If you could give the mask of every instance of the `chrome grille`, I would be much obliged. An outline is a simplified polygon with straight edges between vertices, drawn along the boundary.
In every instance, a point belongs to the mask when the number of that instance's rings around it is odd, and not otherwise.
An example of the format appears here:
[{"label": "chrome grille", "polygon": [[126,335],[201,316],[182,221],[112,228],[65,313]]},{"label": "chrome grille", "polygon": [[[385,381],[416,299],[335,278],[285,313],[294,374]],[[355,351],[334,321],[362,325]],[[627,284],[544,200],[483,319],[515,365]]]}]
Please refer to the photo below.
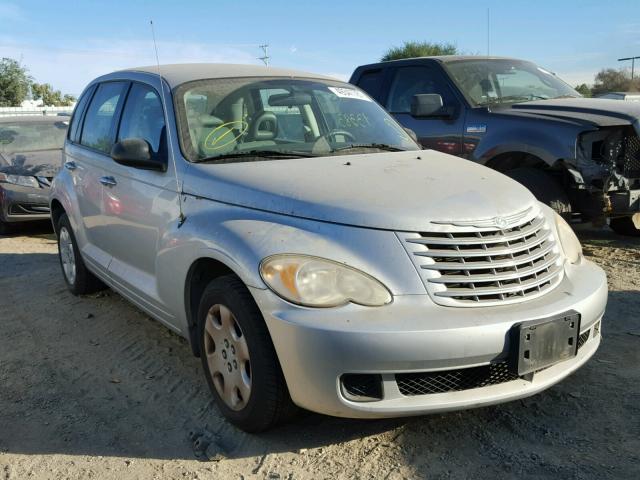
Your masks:
[{"label": "chrome grille", "polygon": [[439,227],[439,231],[399,234],[416,267],[420,273],[429,293],[436,303],[449,306],[461,306],[494,305],[517,302],[536,297],[550,290],[561,281],[563,269],[559,247],[543,213],[532,210],[529,214],[519,220],[515,225],[504,228],[490,227],[460,227],[458,223]]}]

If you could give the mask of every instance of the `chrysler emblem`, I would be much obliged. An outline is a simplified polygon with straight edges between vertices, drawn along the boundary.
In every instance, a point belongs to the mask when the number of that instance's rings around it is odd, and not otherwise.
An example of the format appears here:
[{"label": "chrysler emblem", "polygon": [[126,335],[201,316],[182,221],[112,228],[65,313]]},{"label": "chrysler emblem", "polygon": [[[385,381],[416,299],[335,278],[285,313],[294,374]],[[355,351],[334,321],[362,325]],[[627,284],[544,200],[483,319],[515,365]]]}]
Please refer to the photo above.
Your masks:
[{"label": "chrysler emblem", "polygon": [[502,229],[508,226],[508,221],[504,218],[499,216],[494,218],[494,222],[497,227]]}]

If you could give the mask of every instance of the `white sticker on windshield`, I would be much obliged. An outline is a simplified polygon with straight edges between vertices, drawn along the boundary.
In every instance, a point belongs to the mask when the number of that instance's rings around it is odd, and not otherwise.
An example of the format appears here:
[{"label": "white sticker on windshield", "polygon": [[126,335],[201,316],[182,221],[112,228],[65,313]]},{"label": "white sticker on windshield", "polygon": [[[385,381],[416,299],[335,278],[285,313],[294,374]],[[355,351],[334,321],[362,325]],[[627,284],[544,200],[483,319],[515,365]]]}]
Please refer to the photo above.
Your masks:
[{"label": "white sticker on windshield", "polygon": [[336,96],[344,98],[356,99],[361,100],[368,101],[372,101],[367,95],[360,91],[355,89],[340,87],[328,87],[330,91],[332,91]]}]

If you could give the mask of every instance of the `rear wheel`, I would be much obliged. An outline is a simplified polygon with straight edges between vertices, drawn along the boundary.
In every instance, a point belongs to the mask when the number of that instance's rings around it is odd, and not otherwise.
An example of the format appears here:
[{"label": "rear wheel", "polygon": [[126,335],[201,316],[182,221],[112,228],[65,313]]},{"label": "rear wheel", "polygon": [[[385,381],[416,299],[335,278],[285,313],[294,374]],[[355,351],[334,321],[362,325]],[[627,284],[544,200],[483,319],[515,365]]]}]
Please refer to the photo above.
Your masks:
[{"label": "rear wheel", "polygon": [[248,432],[264,431],[282,422],[293,414],[296,409],[292,402],[272,343],[262,315],[246,287],[236,276],[229,275],[213,280],[204,291],[198,313],[201,359],[207,381],[219,409],[231,423]]},{"label": "rear wheel", "polygon": [[59,219],[56,231],[58,238],[59,258],[65,281],[70,291],[75,295],[79,295],[91,293],[105,288],[104,284],[87,269],[82,258],[68,218],[66,214],[62,214]]},{"label": "rear wheel", "polygon": [[618,234],[628,236],[640,237],[640,230],[635,224],[632,216],[628,216],[624,217],[610,218],[610,226],[612,230]]},{"label": "rear wheel", "polygon": [[527,167],[522,167],[505,172],[504,174],[517,181],[530,190],[537,199],[546,204],[566,219],[570,218],[572,209],[568,196],[560,184],[555,178],[544,171],[539,169]]}]

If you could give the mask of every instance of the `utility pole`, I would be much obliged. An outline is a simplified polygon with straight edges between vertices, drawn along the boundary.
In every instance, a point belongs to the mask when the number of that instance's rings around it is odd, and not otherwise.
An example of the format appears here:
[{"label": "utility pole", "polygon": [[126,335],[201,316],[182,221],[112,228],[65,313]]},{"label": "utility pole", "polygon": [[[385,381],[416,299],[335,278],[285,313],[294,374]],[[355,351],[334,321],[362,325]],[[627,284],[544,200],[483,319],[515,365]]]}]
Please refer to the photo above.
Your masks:
[{"label": "utility pole", "polygon": [[487,56],[491,55],[490,54],[490,10],[491,9],[487,8]]},{"label": "utility pole", "polygon": [[640,56],[634,56],[636,57],[631,57],[621,58],[617,60],[620,61],[626,61],[631,60],[632,64],[631,71],[631,79],[633,82],[634,76],[634,71],[635,63],[635,59],[640,59]]},{"label": "utility pole", "polygon": [[263,52],[263,56],[259,57],[258,58],[258,59],[263,61],[266,67],[267,66],[269,65],[269,61],[271,57],[268,54],[268,50],[269,44],[263,44],[258,46],[261,48]]}]

